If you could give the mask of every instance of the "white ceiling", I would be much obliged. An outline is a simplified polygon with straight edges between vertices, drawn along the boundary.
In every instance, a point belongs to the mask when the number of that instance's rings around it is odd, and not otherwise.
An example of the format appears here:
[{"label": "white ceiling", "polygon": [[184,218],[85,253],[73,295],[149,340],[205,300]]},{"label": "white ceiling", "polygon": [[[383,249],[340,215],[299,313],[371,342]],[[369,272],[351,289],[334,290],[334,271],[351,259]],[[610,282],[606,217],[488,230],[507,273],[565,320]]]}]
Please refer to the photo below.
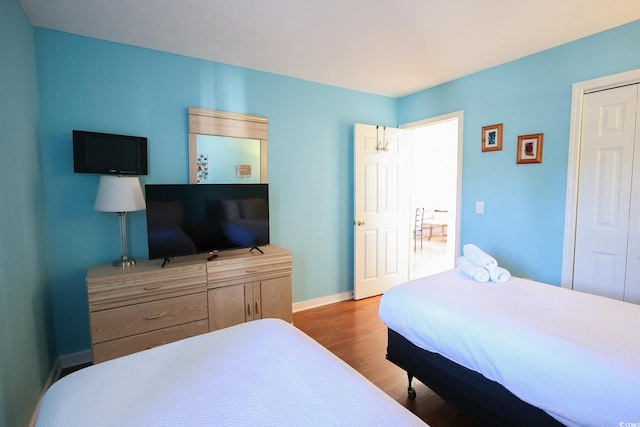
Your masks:
[{"label": "white ceiling", "polygon": [[33,25],[96,38],[209,60],[372,93],[396,97],[416,92],[459,77],[605,30],[640,18],[640,0],[267,0],[19,0]]}]

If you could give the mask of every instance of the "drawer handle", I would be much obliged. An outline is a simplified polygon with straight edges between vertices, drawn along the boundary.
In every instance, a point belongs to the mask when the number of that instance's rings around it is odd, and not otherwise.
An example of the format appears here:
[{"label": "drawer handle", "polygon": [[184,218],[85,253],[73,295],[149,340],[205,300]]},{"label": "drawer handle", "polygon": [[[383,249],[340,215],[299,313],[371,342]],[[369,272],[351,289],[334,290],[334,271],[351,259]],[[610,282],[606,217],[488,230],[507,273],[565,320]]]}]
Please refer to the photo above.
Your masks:
[{"label": "drawer handle", "polygon": [[250,269],[246,269],[246,273],[256,273],[260,271],[260,269],[256,268],[252,268]]},{"label": "drawer handle", "polygon": [[158,319],[162,317],[167,313],[164,312],[159,313],[154,315],[149,315],[144,318],[147,320],[151,320]]},{"label": "drawer handle", "polygon": [[152,285],[146,286],[142,289],[147,290],[155,290],[160,288],[164,285],[160,284],[156,284]]}]

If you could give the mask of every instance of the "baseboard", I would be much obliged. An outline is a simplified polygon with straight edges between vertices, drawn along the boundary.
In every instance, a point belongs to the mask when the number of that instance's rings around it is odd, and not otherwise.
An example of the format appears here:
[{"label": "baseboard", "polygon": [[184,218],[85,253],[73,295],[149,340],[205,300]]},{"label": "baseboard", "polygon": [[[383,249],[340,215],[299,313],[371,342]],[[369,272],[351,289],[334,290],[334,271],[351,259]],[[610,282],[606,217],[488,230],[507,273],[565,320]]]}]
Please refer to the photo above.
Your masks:
[{"label": "baseboard", "polygon": [[92,361],[92,351],[89,349],[78,352],[62,355],[58,358],[61,369],[63,369],[83,365],[90,364]]},{"label": "baseboard", "polygon": [[297,312],[326,305],[334,303],[348,300],[353,299],[353,291],[348,291],[337,294],[327,296],[304,301],[294,303],[292,306],[293,313]]}]

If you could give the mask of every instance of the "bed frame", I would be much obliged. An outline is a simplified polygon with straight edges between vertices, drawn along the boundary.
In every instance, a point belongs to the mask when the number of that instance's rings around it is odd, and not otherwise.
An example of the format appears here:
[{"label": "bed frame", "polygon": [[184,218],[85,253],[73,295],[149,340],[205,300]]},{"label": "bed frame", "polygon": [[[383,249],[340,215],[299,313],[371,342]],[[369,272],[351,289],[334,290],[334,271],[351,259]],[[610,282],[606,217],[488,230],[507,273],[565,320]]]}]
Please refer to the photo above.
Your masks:
[{"label": "bed frame", "polygon": [[408,376],[408,393],[411,400],[417,396],[412,386],[412,378],[417,378],[446,401],[485,424],[497,426],[562,426],[562,424],[542,410],[523,401],[496,382],[489,380],[480,374],[456,363],[438,354],[419,348],[394,330],[388,329],[387,359],[406,371]]}]

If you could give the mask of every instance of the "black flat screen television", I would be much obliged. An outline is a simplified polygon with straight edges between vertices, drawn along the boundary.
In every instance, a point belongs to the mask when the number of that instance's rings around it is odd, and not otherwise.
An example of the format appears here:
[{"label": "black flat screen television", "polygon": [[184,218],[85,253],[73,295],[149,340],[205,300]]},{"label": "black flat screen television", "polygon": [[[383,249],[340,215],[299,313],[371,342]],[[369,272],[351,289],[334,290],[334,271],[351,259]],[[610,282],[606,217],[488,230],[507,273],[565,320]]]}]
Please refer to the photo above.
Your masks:
[{"label": "black flat screen television", "polygon": [[269,244],[269,209],[268,184],[149,184],[145,186],[149,259],[167,258],[200,253],[209,253],[232,249],[257,247]]},{"label": "black flat screen television", "polygon": [[146,137],[122,135],[73,130],[73,142],[74,172],[81,173],[115,174],[124,175],[148,175],[148,160],[147,145],[148,141]]}]

